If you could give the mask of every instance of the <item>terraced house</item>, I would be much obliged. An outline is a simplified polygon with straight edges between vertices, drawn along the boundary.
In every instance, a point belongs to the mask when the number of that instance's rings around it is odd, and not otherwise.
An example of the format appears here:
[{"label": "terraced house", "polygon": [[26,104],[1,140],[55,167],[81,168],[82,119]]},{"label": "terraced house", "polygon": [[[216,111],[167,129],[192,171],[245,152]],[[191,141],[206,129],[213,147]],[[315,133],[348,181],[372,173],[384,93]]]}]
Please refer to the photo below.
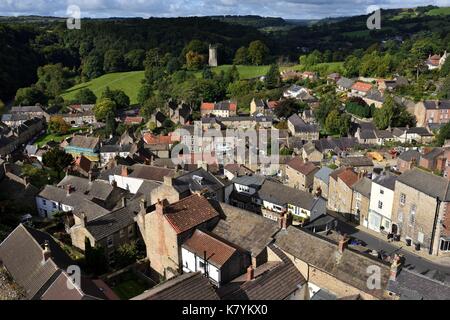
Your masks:
[{"label": "terraced house", "polygon": [[432,174],[417,168],[415,168],[404,173],[398,177],[395,185],[394,208],[392,214],[393,225],[392,226],[392,232],[400,235],[401,239],[409,245],[414,245],[421,250],[426,250],[429,254],[441,256],[450,256],[450,217],[449,213],[450,191],[449,180]]},{"label": "terraced house", "polygon": [[90,137],[86,136],[74,135],[67,144],[64,148],[65,151],[73,156],[74,158],[83,155],[92,161],[100,161],[99,154],[99,142],[100,142],[98,137]]}]

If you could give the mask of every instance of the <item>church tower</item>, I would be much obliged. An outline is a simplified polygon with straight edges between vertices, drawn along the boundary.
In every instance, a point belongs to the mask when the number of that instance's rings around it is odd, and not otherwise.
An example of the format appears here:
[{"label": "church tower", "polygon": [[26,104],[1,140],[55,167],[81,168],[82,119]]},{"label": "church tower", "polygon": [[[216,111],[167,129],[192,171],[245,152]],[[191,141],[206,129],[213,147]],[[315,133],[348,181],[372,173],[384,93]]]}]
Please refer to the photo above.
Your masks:
[{"label": "church tower", "polygon": [[213,67],[217,67],[218,66],[217,55],[217,46],[209,44],[209,66]]}]

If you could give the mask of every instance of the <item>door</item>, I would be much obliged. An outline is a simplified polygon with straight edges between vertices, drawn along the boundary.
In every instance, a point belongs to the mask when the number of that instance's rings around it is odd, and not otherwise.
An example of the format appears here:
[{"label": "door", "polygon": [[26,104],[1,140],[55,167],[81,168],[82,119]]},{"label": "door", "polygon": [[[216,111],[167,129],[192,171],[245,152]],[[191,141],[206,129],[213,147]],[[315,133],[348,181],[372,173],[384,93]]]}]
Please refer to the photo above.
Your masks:
[{"label": "door", "polygon": [[380,232],[381,219],[381,215],[378,214],[374,212],[370,212],[369,215],[369,229],[374,230],[372,231]]}]

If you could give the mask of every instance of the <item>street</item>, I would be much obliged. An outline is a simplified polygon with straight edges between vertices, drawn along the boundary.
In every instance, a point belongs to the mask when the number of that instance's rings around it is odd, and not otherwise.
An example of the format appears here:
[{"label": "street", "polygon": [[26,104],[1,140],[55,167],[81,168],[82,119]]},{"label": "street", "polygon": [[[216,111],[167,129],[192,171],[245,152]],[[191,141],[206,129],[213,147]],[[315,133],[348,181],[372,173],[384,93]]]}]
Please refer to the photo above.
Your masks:
[{"label": "street", "polygon": [[339,220],[337,227],[337,231],[341,232],[360,240],[366,243],[368,248],[383,252],[388,255],[391,255],[396,252],[402,254],[406,259],[405,265],[404,267],[408,269],[440,281],[450,282],[450,266],[446,266],[438,264],[395,246],[386,241],[358,229],[349,224]]}]

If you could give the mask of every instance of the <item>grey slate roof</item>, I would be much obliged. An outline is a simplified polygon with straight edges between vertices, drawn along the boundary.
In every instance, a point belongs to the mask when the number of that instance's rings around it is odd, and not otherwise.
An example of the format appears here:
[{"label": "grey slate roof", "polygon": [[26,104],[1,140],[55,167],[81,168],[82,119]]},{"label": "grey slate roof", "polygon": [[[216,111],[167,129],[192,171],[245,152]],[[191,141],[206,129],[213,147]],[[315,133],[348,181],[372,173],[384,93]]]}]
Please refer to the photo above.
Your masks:
[{"label": "grey slate roof", "polygon": [[341,86],[347,89],[350,89],[352,86],[354,82],[353,80],[343,77],[341,77],[337,82],[336,84],[339,86]]},{"label": "grey slate roof", "polygon": [[309,210],[313,207],[314,201],[314,197],[310,193],[300,190],[286,186],[285,185],[268,180],[266,180],[263,184],[261,188],[258,192],[259,197],[263,200],[276,204],[283,206],[289,204],[291,204]]},{"label": "grey slate roof", "polygon": [[328,167],[324,166],[325,167],[320,168],[320,170],[316,172],[314,176],[322,181],[328,185],[329,181],[329,176],[333,171],[334,170]]},{"label": "grey slate roof", "polygon": [[352,189],[367,198],[370,198],[372,180],[366,177],[364,177],[361,179],[352,186]]},{"label": "grey slate roof", "polygon": [[412,170],[408,170],[398,177],[397,181],[417,190],[426,194],[432,197],[438,197],[442,201],[450,201],[449,182],[448,180],[442,177],[437,176],[431,173],[425,171],[418,168],[413,168]]},{"label": "grey slate roof", "polygon": [[[270,244],[270,248],[281,260],[281,262],[270,261],[256,268],[254,272],[255,278],[250,281],[246,281],[246,276],[245,274],[233,280],[228,284],[220,288],[218,292],[222,299],[229,300],[282,300],[286,299],[300,288],[306,281],[302,275],[289,258],[276,246]],[[259,272],[259,269],[263,269],[263,272]]]},{"label": "grey slate roof", "polygon": [[86,195],[86,198],[91,199],[96,198],[100,200],[106,200],[113,191],[114,187],[107,182],[102,180],[97,180],[90,182],[89,179],[84,178],[70,175],[66,175],[58,184],[57,187],[63,188],[69,185],[77,192]]},{"label": "grey slate roof", "polygon": [[256,257],[265,249],[267,245],[271,243],[275,234],[280,229],[276,222],[249,211],[245,210],[220,202],[212,202],[212,204],[223,217],[213,229],[212,233],[250,252],[252,256]]},{"label": "grey slate roof", "polygon": [[353,156],[355,157],[350,157],[342,158],[339,160],[341,164],[341,165],[346,166],[359,167],[363,166],[364,167],[369,166],[373,166],[374,165],[372,159],[368,158],[370,157],[363,156],[357,157],[359,156]]},{"label": "grey slate roof", "polygon": [[102,239],[119,231],[129,226],[134,224],[134,216],[138,213],[140,206],[139,202],[140,198],[139,196],[131,201],[126,206],[99,217],[91,220],[87,223],[86,227],[89,232],[97,241]]},{"label": "grey slate roof", "polygon": [[386,173],[387,174],[381,173],[383,174],[378,175],[372,179],[373,183],[379,184],[380,185],[391,190],[394,190],[395,188],[395,183],[397,179],[397,176],[392,174]]},{"label": "grey slate roof", "polygon": [[443,283],[412,271],[403,268],[398,275],[395,281],[390,280],[386,289],[399,295],[401,300],[450,300],[450,285],[447,283]]},{"label": "grey slate roof", "polygon": [[[50,235],[34,229],[26,227],[21,224],[0,244],[0,259],[17,284],[24,288],[27,299],[38,299],[43,292],[57,277],[59,268],[65,269],[72,264],[71,260],[63,250],[57,244]],[[46,260],[43,264],[43,243],[48,240],[51,253],[51,258]]]},{"label": "grey slate roof", "polygon": [[296,132],[314,132],[318,131],[318,127],[315,125],[305,123],[305,122],[301,117],[296,114],[292,114],[288,119],[289,122],[293,125]]},{"label": "grey slate roof", "polygon": [[208,279],[199,272],[194,273],[186,273],[176,277],[156,286],[153,288],[131,299],[132,300],[219,300],[219,299]]},{"label": "grey slate roof", "polygon": [[439,101],[433,100],[426,100],[423,102],[426,109],[450,109],[450,100],[437,100]]},{"label": "grey slate roof", "polygon": [[[348,248],[344,250],[341,255],[338,251],[338,244],[330,240],[292,226],[290,226],[285,230],[281,230],[276,236],[275,245],[284,251],[305,262],[311,266],[323,271],[347,284],[377,297],[383,297],[383,291],[387,284],[389,276],[389,266],[372,257],[363,255]],[[381,275],[381,289],[368,289],[367,284],[367,273],[368,267],[374,265],[380,267]]]},{"label": "grey slate roof", "polygon": [[403,152],[399,155],[399,159],[406,161],[408,161],[408,162],[414,159],[415,159],[418,164],[421,154],[416,150],[411,149]]},{"label": "grey slate roof", "polygon": [[423,158],[428,160],[432,160],[439,156],[440,155],[444,153],[444,150],[441,148],[434,148],[434,149],[424,155],[420,156]]},{"label": "grey slate roof", "polygon": [[219,190],[225,186],[225,184],[213,175],[207,171],[202,168],[197,169],[189,172],[177,177],[173,179],[173,186],[180,194],[188,190],[192,192],[198,191],[206,189],[210,192],[215,192]]},{"label": "grey slate roof", "polygon": [[75,135],[75,136],[71,138],[69,145],[72,146],[85,149],[95,149],[98,145],[99,141],[99,137],[92,137]]},{"label": "grey slate roof", "polygon": [[231,182],[247,186],[254,188],[259,189],[264,182],[265,181],[265,177],[264,176],[256,175],[245,175],[237,177],[231,180],[233,181]]}]

